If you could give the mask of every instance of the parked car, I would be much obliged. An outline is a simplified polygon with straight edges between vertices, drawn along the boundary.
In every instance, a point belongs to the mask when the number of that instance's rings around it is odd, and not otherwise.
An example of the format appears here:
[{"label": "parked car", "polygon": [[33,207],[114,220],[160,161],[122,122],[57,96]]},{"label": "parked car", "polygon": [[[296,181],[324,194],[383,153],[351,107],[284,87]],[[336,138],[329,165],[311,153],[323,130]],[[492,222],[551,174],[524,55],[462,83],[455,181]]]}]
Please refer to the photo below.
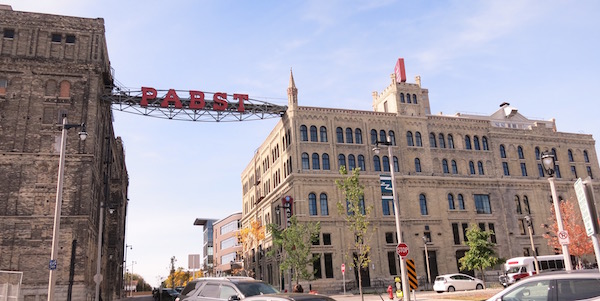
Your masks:
[{"label": "parked car", "polygon": [[227,300],[231,301],[236,300],[240,300],[255,295],[279,293],[279,291],[269,284],[249,277],[206,277],[196,279],[188,283],[179,296],[175,301],[204,301]]},{"label": "parked car", "polygon": [[325,295],[306,293],[280,293],[276,294],[257,295],[245,298],[244,301],[335,301],[335,299]]},{"label": "parked car", "polygon": [[486,301],[498,301],[502,300],[507,301],[534,300],[554,300],[565,301],[595,299],[600,298],[600,272],[597,270],[586,270],[568,271],[548,272],[532,276],[525,278],[506,288],[490,298]]},{"label": "parked car", "polygon": [[433,290],[439,293],[444,292],[450,292],[458,290],[465,290],[484,289],[484,283],[482,280],[463,274],[457,273],[455,274],[449,274],[441,275],[437,276],[434,282]]},{"label": "parked car", "polygon": [[153,290],[153,296],[155,301],[175,301],[179,295],[179,293],[177,290],[169,288],[161,288],[157,290],[154,292]]}]

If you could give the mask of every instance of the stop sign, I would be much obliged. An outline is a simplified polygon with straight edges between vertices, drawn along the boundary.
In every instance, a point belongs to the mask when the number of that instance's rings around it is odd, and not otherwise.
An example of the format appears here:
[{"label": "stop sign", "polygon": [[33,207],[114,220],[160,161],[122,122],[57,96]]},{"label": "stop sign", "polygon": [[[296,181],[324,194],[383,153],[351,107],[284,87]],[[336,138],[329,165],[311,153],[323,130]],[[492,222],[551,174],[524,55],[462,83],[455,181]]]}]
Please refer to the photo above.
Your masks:
[{"label": "stop sign", "polygon": [[409,248],[407,244],[403,243],[399,243],[396,250],[398,255],[400,255],[403,260],[409,253]]}]

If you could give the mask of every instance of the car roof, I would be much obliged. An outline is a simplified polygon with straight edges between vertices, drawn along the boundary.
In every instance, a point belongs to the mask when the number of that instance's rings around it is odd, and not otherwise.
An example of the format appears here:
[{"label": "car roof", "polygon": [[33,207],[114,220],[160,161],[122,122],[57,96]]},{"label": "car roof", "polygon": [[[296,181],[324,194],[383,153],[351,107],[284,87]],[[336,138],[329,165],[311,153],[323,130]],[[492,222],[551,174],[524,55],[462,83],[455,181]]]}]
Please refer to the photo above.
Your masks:
[{"label": "car roof", "polygon": [[252,301],[253,299],[260,300],[270,299],[271,300],[280,298],[281,299],[297,301],[334,301],[335,299],[325,295],[316,294],[302,293],[278,293],[274,294],[258,295],[244,298],[244,300],[248,300]]},{"label": "car roof", "polygon": [[258,282],[262,280],[257,280],[251,277],[239,276],[228,276],[226,277],[207,277],[197,278],[193,280],[196,281],[210,281],[208,280],[217,281],[240,282],[245,281],[256,281]]},{"label": "car roof", "polygon": [[528,277],[525,279],[542,280],[547,278],[551,279],[562,278],[583,278],[587,277],[592,276],[600,277],[600,273],[598,269],[589,269],[587,270],[582,270],[560,271],[553,271],[545,272]]}]

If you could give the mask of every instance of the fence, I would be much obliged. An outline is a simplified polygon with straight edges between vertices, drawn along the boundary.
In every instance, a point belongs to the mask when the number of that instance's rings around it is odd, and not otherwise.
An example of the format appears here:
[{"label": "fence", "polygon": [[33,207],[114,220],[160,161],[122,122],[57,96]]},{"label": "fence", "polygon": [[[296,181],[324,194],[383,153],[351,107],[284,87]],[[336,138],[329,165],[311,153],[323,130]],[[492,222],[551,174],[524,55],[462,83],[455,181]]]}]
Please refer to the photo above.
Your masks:
[{"label": "fence", "polygon": [[23,272],[9,271],[0,271],[0,301],[14,301],[18,300],[20,292],[22,282]]}]

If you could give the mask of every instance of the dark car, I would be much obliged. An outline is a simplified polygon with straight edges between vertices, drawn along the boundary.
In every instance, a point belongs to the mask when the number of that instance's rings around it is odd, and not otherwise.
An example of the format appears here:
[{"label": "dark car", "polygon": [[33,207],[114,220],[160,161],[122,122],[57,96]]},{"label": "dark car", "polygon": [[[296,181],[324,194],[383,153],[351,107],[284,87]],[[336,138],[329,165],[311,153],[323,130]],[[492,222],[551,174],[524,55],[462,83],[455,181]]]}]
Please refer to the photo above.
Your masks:
[{"label": "dark car", "polygon": [[153,296],[155,301],[175,301],[179,295],[179,293],[177,290],[168,288],[161,288],[153,292]]},{"label": "dark car", "polygon": [[271,294],[278,293],[277,289],[267,283],[248,277],[206,277],[196,279],[188,283],[179,296],[175,301],[199,301],[234,300],[240,300],[254,295]]},{"label": "dark car", "polygon": [[244,301],[334,301],[336,300],[326,295],[303,293],[277,293],[279,294],[274,294],[258,295],[245,298]]}]

